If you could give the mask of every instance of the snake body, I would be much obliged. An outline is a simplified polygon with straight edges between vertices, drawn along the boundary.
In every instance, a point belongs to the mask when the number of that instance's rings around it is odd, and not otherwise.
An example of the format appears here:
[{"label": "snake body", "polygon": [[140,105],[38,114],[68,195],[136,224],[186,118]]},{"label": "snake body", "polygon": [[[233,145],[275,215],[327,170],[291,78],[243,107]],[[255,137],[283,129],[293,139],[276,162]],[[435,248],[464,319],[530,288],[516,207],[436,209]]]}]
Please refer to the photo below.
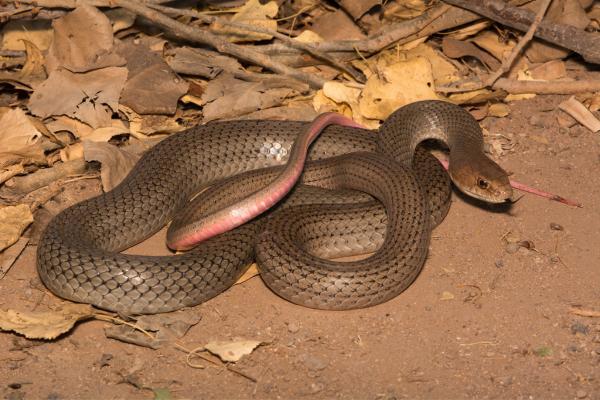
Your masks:
[{"label": "snake body", "polygon": [[[354,194],[362,203],[348,204],[317,189],[300,188],[295,192],[314,191],[306,196],[291,195],[286,203],[305,203],[309,197],[323,205],[299,204],[278,210],[270,215],[208,240],[185,254],[161,257],[120,254],[123,250],[151,236],[185,208],[191,198],[202,188],[213,185],[202,194],[200,212],[212,212],[242,195],[251,193],[277,174],[271,167],[284,164],[295,138],[305,125],[301,122],[259,121],[234,121],[209,124],[182,132],[165,139],[144,155],[121,184],[111,191],[68,208],[59,214],[49,223],[38,244],[37,266],[40,277],[46,286],[60,297],[124,313],[158,313],[198,304],[220,293],[235,282],[249,263],[256,257],[264,281],[278,294],[298,304],[322,309],[348,309],[374,305],[392,298],[409,286],[422,268],[426,255],[432,226],[446,214],[450,192],[446,174],[430,158],[414,149],[424,140],[435,139],[445,142],[450,148],[450,175],[460,189],[480,199],[498,202],[511,196],[505,172],[482,153],[483,138],[478,124],[461,108],[439,101],[425,101],[404,106],[384,122],[377,135],[370,131],[356,128],[333,126],[327,128],[311,148],[308,159],[315,160],[302,175],[303,183],[331,189],[352,189],[370,193],[378,202]],[[336,257],[364,251],[376,251],[365,260],[343,263],[329,261],[317,256]]]}]

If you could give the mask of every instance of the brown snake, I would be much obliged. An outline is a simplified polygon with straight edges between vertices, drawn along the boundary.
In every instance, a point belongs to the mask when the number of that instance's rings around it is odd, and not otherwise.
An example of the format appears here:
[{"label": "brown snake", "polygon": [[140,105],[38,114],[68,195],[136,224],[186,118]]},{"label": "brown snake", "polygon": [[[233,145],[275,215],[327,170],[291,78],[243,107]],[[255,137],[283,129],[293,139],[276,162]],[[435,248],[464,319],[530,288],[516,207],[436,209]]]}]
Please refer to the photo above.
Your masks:
[{"label": "brown snake", "polygon": [[[380,202],[349,191],[350,201],[319,189],[300,186],[285,202],[286,206],[239,228],[206,241],[185,254],[160,257],[122,254],[118,252],[145,239],[161,228],[181,211],[200,189],[213,185],[193,201],[201,205],[195,213],[212,212],[253,191],[273,179],[278,171],[257,169],[284,164],[294,139],[305,123],[269,121],[231,121],[200,126],[167,138],[145,154],[123,182],[112,191],[75,205],[63,211],[50,222],[38,244],[38,272],[45,285],[58,296],[125,313],[158,313],[198,304],[218,294],[233,284],[252,260],[257,259],[262,278],[277,294],[293,302],[310,307],[335,310],[365,307],[383,302],[397,295],[409,286],[421,270],[426,256],[432,226],[443,218],[448,208],[450,192],[446,174],[432,158],[416,148],[423,140],[436,139],[446,143],[450,150],[450,177],[461,190],[474,197],[491,202],[504,202],[512,194],[506,173],[482,153],[483,141],[479,125],[468,113],[456,106],[441,101],[425,101],[404,106],[385,121],[377,135],[362,129],[333,126],[327,128],[311,148],[309,158],[315,161],[303,172],[302,183],[330,189],[350,189],[369,193]],[[333,262],[317,256],[330,258],[375,251],[373,255],[361,261]]]}]

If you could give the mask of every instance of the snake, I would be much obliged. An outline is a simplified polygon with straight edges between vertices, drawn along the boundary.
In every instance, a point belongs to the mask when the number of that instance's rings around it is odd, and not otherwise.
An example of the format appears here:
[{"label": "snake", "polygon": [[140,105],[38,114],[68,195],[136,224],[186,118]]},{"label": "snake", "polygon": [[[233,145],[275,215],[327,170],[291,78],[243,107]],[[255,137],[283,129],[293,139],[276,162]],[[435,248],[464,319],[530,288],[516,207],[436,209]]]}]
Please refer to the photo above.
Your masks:
[{"label": "snake", "polygon": [[[171,135],[146,152],[120,184],[110,191],[64,209],[51,220],[40,237],[37,250],[37,268],[40,279],[58,297],[125,314],[149,314],[167,312],[203,303],[231,287],[255,259],[265,285],[285,299],[306,307],[329,310],[344,310],[368,307],[388,301],[408,288],[423,268],[433,227],[442,221],[449,208],[451,191],[449,179],[465,194],[490,203],[504,203],[513,195],[507,173],[483,152],[483,135],[477,121],[463,108],[437,99],[411,103],[393,112],[376,132],[351,126],[328,125],[307,152],[309,162],[301,176],[301,183],[274,209],[242,226],[215,236],[184,253],[167,256],[125,255],[122,251],[150,237],[171,221],[176,225],[190,216],[213,213],[256,191],[278,177],[288,158],[293,144],[308,123],[299,121],[246,120],[213,122]],[[449,174],[420,144],[429,140],[441,141],[449,148]],[[360,260],[340,261],[336,258],[358,254],[371,254]]]}]

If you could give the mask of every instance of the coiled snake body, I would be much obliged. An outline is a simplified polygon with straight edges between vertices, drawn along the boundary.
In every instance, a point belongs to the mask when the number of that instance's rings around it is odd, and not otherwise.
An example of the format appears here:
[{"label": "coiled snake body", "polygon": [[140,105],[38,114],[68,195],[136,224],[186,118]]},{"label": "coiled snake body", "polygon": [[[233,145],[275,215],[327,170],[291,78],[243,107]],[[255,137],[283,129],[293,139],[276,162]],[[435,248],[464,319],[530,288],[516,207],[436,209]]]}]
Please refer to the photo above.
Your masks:
[{"label": "coiled snake body", "polygon": [[[427,155],[414,149],[424,140],[435,139],[445,142],[450,149],[450,176],[460,189],[475,197],[492,202],[502,202],[511,195],[506,173],[482,153],[483,138],[478,124],[461,108],[439,101],[425,101],[408,105],[395,112],[381,127],[378,135],[368,130],[336,126],[328,127],[310,150],[309,159],[314,160],[303,174],[303,183],[331,189],[352,189],[369,193],[380,202],[348,190],[349,200],[319,189],[299,188],[285,202],[290,207],[282,207],[270,215],[204,242],[185,254],[160,257],[121,254],[119,252],[149,237],[172,219],[200,189],[212,184],[195,202],[201,202],[199,213],[213,211],[273,179],[277,171],[260,169],[283,164],[295,137],[305,124],[301,122],[258,121],[231,121],[200,126],[167,138],[144,155],[123,182],[112,191],[75,205],[63,211],[50,222],[39,242],[37,260],[39,274],[46,287],[61,297],[124,313],[158,313],[198,304],[220,293],[235,282],[249,263],[256,258],[264,281],[279,295],[293,302],[310,307],[328,309],[348,309],[375,305],[396,296],[412,283],[422,268],[426,255],[432,226],[443,218],[448,207],[450,191],[446,173]],[[341,263],[318,257],[329,258],[374,251],[373,255],[363,260]]]}]

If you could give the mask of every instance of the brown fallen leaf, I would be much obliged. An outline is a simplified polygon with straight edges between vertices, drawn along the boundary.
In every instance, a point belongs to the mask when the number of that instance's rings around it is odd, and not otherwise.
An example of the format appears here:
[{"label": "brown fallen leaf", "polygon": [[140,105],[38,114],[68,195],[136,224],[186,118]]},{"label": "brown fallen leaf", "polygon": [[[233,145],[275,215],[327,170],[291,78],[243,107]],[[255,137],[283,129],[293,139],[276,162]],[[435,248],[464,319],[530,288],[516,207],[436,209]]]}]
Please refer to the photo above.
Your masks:
[{"label": "brown fallen leaf", "polygon": [[117,47],[118,51],[127,61],[127,67],[129,71],[128,79],[124,87],[119,101],[139,114],[155,114],[172,115],[176,112],[178,99],[187,92],[189,84],[175,74],[159,53],[152,52],[144,43],[127,42]]},{"label": "brown fallen leaf", "polygon": [[[277,30],[277,21],[273,19],[278,14],[278,4],[274,0],[263,4],[258,0],[249,0],[231,17],[231,22],[237,22],[242,24],[251,25],[275,31]],[[224,26],[217,21],[210,25],[212,31],[222,35],[226,35],[228,40],[232,42],[245,42],[261,40],[269,40],[273,37],[267,34],[248,31],[241,28],[237,28],[230,26]]]},{"label": "brown fallen leaf", "polygon": [[48,72],[51,73],[61,66],[72,72],[86,72],[107,67],[117,67],[125,64],[125,59],[116,53],[113,46],[113,30],[109,19],[96,8],[85,4],[78,7],[73,11],[53,22],[54,33],[53,40],[48,53],[46,67]]},{"label": "brown fallen leaf", "polygon": [[23,203],[15,206],[7,206],[0,209],[0,251],[1,251],[17,242],[26,228],[33,222],[33,216],[29,207]]},{"label": "brown fallen leaf", "polygon": [[556,80],[567,76],[566,66],[563,60],[553,60],[542,64],[530,69],[529,72],[532,78],[538,80]]},{"label": "brown fallen leaf", "polygon": [[406,0],[399,2],[391,2],[386,8],[384,12],[384,18],[394,20],[407,20],[412,19],[421,15],[430,7],[429,2],[422,0]]},{"label": "brown fallen leaf", "polygon": [[476,46],[471,42],[462,41],[446,37],[442,40],[442,49],[445,55],[455,59],[469,56],[477,59],[490,70],[495,70],[500,67],[501,63],[488,53],[485,52]]},{"label": "brown fallen leaf", "polygon": [[398,62],[394,64],[380,68],[377,73],[368,78],[359,100],[359,104],[361,115],[370,119],[384,120],[394,111],[406,104],[421,100],[438,99],[434,86],[434,80],[431,65],[428,60],[422,57],[416,58]]},{"label": "brown fallen leaf", "polygon": [[2,29],[2,39],[0,47],[5,50],[25,50],[24,40],[31,42],[38,48],[43,51],[48,49],[52,42],[53,32],[51,28],[51,21],[43,19],[37,19],[33,20],[11,20],[5,23]]},{"label": "brown fallen leaf", "polygon": [[139,159],[139,156],[128,152],[108,143],[100,142],[95,142],[84,140],[83,147],[84,157],[86,161],[98,161],[102,164],[101,169],[101,180],[104,191],[110,191],[124,179]]},{"label": "brown fallen leaf", "polygon": [[[136,318],[134,323],[123,324],[118,326],[112,326],[105,329],[105,335],[110,338],[124,342],[154,349],[158,349],[167,344],[182,338],[189,330],[193,326],[200,322],[201,316],[192,315],[191,312],[177,312],[179,313],[168,314],[146,315]],[[111,320],[117,324],[122,322],[118,320]]]},{"label": "brown fallen leaf", "polygon": [[244,273],[235,283],[236,285],[239,284],[243,283],[254,277],[259,275],[259,273],[258,268],[256,263],[252,263],[250,266]]},{"label": "brown fallen leaf", "polygon": [[[285,82],[268,81],[258,82],[248,82],[236,79],[232,76],[228,74],[221,74],[220,76],[209,82],[201,98],[201,102],[205,104],[203,110],[204,117],[203,121],[207,122],[218,119],[223,119],[236,117],[263,109],[281,105],[287,99],[295,96],[301,93],[297,90],[292,88],[286,87]],[[308,85],[303,88],[308,90]]]},{"label": "brown fallen leaf", "polygon": [[0,116],[0,148],[2,152],[8,152],[17,151],[30,146],[38,142],[43,135],[38,128],[21,108],[14,108]]},{"label": "brown fallen leaf", "polygon": [[[551,4],[544,18],[544,21],[565,24],[574,28],[583,29],[588,25],[590,21],[586,14],[584,9],[579,1],[565,0],[554,0]],[[527,47],[525,54],[530,61],[536,63],[565,58],[571,52],[562,48],[537,39],[534,39]],[[533,11],[537,5],[530,5]]]},{"label": "brown fallen leaf", "polygon": [[[33,114],[43,118],[52,116],[65,115],[76,118],[95,128],[107,126],[111,126],[112,113],[117,111],[119,103],[119,98],[127,77],[127,69],[122,67],[108,67],[84,73],[73,73],[63,69],[59,69],[51,73],[48,79],[41,84],[32,95],[29,102],[29,107]],[[58,97],[56,93],[62,93]]]},{"label": "brown fallen leaf", "polygon": [[0,257],[0,280],[4,277],[13,265],[14,263],[21,254],[29,242],[29,238],[25,237],[21,237],[17,242],[1,252]]},{"label": "brown fallen leaf", "polygon": [[485,30],[475,36],[472,40],[475,44],[494,56],[497,60],[503,60],[507,56],[508,56],[516,44],[515,40],[505,41],[501,40],[497,33],[493,32],[489,30]]},{"label": "brown fallen leaf", "polygon": [[348,14],[339,8],[336,11],[327,13],[315,19],[310,29],[326,40],[360,40],[366,37]]},{"label": "brown fallen leaf", "polygon": [[204,349],[217,356],[224,362],[238,362],[243,356],[251,354],[253,350],[263,343],[263,342],[255,340],[239,340],[227,342],[216,341],[205,344]]},{"label": "brown fallen leaf", "polygon": [[178,47],[178,48],[166,50],[166,61],[175,72],[185,74],[203,77],[209,79],[214,79],[223,71],[231,73],[244,70],[239,62],[234,58],[205,49],[185,47]]},{"label": "brown fallen leaf", "polygon": [[[373,8],[382,4],[381,0],[338,0],[338,2],[342,8],[356,20],[360,19],[364,14]],[[392,3],[395,5],[398,3]],[[423,13],[425,10],[423,8]],[[414,16],[421,15],[419,14]]]},{"label": "brown fallen leaf", "polygon": [[54,339],[62,334],[71,330],[74,325],[77,321],[88,319],[94,316],[93,308],[89,305],[83,304],[65,303],[62,307],[55,311],[41,312],[23,312],[12,310],[0,311],[0,329],[6,331],[13,331],[22,335],[30,339]]}]

